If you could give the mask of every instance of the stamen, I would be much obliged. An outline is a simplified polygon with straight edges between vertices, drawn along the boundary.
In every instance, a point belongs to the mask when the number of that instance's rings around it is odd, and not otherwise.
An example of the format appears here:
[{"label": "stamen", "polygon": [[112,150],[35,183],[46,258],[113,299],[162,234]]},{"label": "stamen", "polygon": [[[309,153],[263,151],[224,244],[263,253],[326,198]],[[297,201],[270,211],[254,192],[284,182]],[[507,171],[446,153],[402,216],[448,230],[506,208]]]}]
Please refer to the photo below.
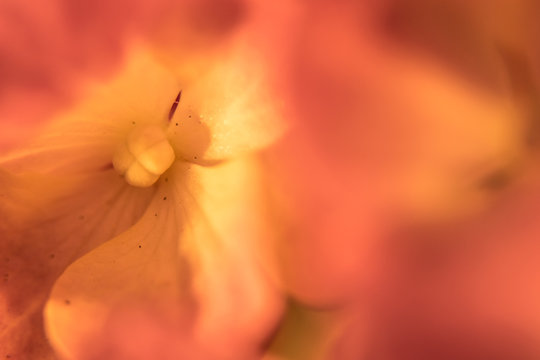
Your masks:
[{"label": "stamen", "polygon": [[147,126],[134,129],[129,135],[126,142],[119,146],[113,158],[113,165],[115,169],[119,174],[124,176],[126,181],[133,186],[142,187],[148,187],[154,184],[165,171],[171,166],[175,159],[174,151],[166,137],[164,130],[157,126]]}]

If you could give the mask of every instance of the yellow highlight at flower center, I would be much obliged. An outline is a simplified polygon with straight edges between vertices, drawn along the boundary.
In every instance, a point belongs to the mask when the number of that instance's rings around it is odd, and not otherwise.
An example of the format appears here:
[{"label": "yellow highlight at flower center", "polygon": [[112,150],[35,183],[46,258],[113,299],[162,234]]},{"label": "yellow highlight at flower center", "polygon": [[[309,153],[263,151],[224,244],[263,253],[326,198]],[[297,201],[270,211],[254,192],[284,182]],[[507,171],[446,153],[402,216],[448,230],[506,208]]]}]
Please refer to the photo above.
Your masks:
[{"label": "yellow highlight at flower center", "polygon": [[113,157],[113,166],[119,174],[124,176],[126,181],[131,185],[138,187],[148,187],[154,184],[165,171],[171,166],[175,159],[175,153],[169,142],[163,129],[157,126],[146,126],[136,128],[129,134],[127,141],[120,145]]}]

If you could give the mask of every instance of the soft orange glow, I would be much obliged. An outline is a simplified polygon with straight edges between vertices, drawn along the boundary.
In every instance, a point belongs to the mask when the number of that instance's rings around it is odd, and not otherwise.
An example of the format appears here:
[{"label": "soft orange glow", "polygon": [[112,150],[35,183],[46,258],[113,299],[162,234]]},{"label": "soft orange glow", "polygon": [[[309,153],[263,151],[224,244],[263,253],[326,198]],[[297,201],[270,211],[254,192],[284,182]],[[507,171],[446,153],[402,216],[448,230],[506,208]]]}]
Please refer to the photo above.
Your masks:
[{"label": "soft orange glow", "polygon": [[111,359],[278,360],[507,360],[540,358],[539,211],[540,168],[538,164],[540,61],[536,0],[395,0],[373,1],[335,0],[181,0],[89,1],[53,0],[44,4],[5,0],[0,6],[0,269],[0,358],[83,360]]}]

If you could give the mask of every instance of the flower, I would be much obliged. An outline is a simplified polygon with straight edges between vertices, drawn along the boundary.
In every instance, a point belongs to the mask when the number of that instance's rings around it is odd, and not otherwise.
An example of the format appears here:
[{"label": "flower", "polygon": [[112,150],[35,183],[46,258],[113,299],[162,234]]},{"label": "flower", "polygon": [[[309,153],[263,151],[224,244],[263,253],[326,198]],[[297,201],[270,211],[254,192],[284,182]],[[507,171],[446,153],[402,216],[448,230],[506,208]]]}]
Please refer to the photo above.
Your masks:
[{"label": "flower", "polygon": [[[87,28],[71,38],[71,27],[55,26],[52,38],[71,41],[70,46],[43,46],[44,62],[27,62],[14,51],[5,69],[16,69],[2,91],[12,94],[7,113],[27,119],[26,128],[7,121],[18,141],[0,140],[2,148],[20,147],[1,159],[0,225],[4,280],[0,306],[3,352],[8,356],[53,357],[51,349],[66,359],[130,358],[263,359],[356,359],[366,357],[454,358],[535,357],[537,322],[535,302],[536,257],[533,239],[536,233],[533,201],[537,190],[536,150],[538,138],[536,120],[539,49],[533,31],[536,5],[528,1],[477,2],[408,0],[377,2],[340,1],[164,0],[115,5],[90,2],[83,7],[59,0],[35,27],[46,30],[58,18],[79,19]],[[21,111],[28,93],[44,95],[50,89],[69,95],[46,98],[25,114]],[[20,81],[29,68],[33,79],[48,74],[40,87]],[[111,59],[99,38],[113,30]],[[23,6],[23,28],[39,18]],[[102,13],[113,15],[108,26],[92,26]],[[509,342],[508,326],[528,336]],[[484,348],[491,339],[498,340],[497,354]],[[505,277],[518,268],[523,281]],[[440,333],[457,340],[449,344],[432,333]],[[9,3],[10,14],[19,5]]]},{"label": "flower", "polygon": [[[271,279],[262,247],[274,231],[265,210],[266,189],[257,152],[276,139],[283,131],[277,98],[269,85],[269,75],[246,22],[221,23],[216,31],[194,15],[210,4],[189,2],[166,3],[153,11],[177,10],[168,14],[176,21],[149,22],[143,37],[124,40],[124,55],[109,76],[82,86],[83,95],[58,107],[58,112],[43,123],[30,142],[2,158],[0,224],[3,280],[0,305],[2,337],[0,351],[10,357],[52,358],[51,348],[65,359],[135,358],[250,358],[257,355],[283,309],[281,295]],[[150,154],[150,143],[135,151],[150,135],[162,146]],[[224,9],[239,6],[237,2],[223,2]],[[178,44],[169,42],[178,34],[183,35]],[[177,97],[178,103],[175,113],[170,110]],[[134,161],[144,167],[133,171]]]}]

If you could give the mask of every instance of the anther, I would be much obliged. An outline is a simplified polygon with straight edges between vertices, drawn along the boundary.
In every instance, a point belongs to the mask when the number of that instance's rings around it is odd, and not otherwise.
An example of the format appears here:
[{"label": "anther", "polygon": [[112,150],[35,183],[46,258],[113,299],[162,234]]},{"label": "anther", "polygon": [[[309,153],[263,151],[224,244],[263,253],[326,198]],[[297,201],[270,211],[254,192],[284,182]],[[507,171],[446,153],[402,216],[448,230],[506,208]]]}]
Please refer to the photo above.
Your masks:
[{"label": "anther", "polygon": [[128,136],[127,141],[119,146],[113,158],[113,166],[120,175],[123,175],[128,183],[134,186],[141,187],[148,187],[154,184],[165,171],[171,166],[175,159],[174,151],[167,139],[164,130],[157,126],[136,127]]}]

